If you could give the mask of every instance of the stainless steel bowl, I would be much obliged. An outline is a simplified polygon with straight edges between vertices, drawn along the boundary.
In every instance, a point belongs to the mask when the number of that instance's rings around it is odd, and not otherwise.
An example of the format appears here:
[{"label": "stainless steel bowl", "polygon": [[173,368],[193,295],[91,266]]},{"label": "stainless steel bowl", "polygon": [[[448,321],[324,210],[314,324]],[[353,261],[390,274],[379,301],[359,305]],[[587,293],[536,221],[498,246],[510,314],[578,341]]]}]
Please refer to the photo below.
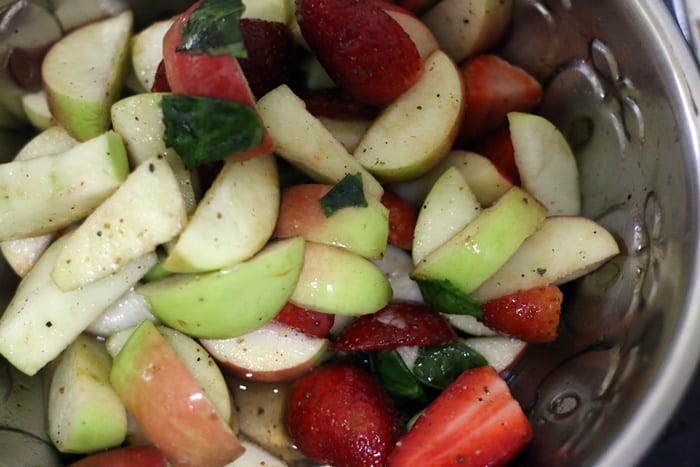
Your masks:
[{"label": "stainless steel bowl", "polygon": [[[665,4],[654,0],[625,1],[573,0],[515,0],[514,24],[507,39],[499,48],[504,56],[532,72],[547,85],[541,111],[562,129],[575,149],[580,166],[585,213],[616,233],[623,253],[601,269],[568,287],[560,338],[551,346],[531,346],[525,358],[507,379],[535,426],[535,438],[517,462],[524,465],[632,465],[639,462],[662,430],[685,391],[700,355],[700,289],[698,285],[700,192],[700,119],[697,108],[700,86],[697,64]],[[0,362],[0,465],[60,465],[60,461],[48,444],[43,427],[43,387],[41,378],[27,378]],[[20,89],[6,69],[0,80],[5,125],[16,127],[0,132],[0,154],[9,158],[26,133],[17,129],[13,97]],[[163,9],[172,8],[172,2],[140,2],[132,0],[122,6],[134,6],[142,21],[151,20]],[[16,281],[6,267],[0,276],[3,285],[1,298],[7,300]],[[6,65],[9,45],[18,38],[7,31],[0,33]],[[36,1],[31,8],[51,9],[72,0]],[[6,7],[28,8],[28,1],[1,2]],[[31,55],[19,69],[31,78]]]}]

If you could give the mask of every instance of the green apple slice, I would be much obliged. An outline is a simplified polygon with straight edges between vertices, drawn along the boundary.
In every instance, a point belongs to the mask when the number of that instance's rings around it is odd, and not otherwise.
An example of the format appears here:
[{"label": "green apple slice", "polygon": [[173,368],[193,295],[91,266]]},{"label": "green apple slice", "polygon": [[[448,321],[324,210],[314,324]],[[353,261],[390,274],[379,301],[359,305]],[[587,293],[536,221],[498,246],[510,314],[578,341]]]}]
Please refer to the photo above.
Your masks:
[{"label": "green apple slice", "polygon": [[415,227],[412,252],[414,264],[418,264],[423,258],[462,229],[481,212],[481,207],[459,170],[452,165],[437,180],[428,194],[419,213]]},{"label": "green apple slice", "polygon": [[59,254],[70,237],[70,232],[57,239],[44,253],[20,284],[13,298],[0,319],[0,353],[19,370],[31,376],[60,354],[101,312],[133,286],[157,261],[155,253],[146,254],[128,263],[118,272],[93,283],[66,293],[58,288],[51,278],[51,272]]},{"label": "green apple slice", "polygon": [[124,405],[110,384],[109,378],[112,362],[103,342],[83,334],[79,336],[64,352],[55,368],[50,382],[48,404],[48,431],[50,439],[60,452],[69,453],[89,453],[121,445],[127,434],[127,417]]},{"label": "green apple slice", "polygon": [[129,11],[125,11],[117,16],[96,22],[80,28],[66,35],[52,46],[43,61],[41,73],[51,112],[55,119],[79,140],[86,140],[101,134],[109,128],[109,109],[119,92],[123,82],[134,15]]},{"label": "green apple slice", "polygon": [[303,267],[298,282],[290,299],[296,305],[326,313],[356,316],[373,313],[386,306],[392,297],[391,285],[381,270],[371,261],[359,255],[341,248],[313,242],[307,242]]},{"label": "green apple slice", "polygon": [[470,294],[480,285],[495,273],[541,225],[545,219],[546,209],[532,195],[517,187],[513,187],[492,206],[484,210],[462,230],[427,256],[417,265],[412,274],[413,280],[422,281],[441,282],[446,281],[464,294]]},{"label": "green apple slice", "polygon": [[114,194],[97,207],[82,223],[64,246],[57,259],[51,275],[57,286],[64,290],[72,290],[100,279],[119,270],[125,263],[148,252],[154,251],[157,246],[170,240],[180,233],[187,221],[186,211],[177,181],[168,162],[163,157],[155,157],[136,168]]},{"label": "green apple slice", "polygon": [[353,154],[363,167],[382,181],[395,182],[413,179],[427,172],[438,164],[448,151],[456,137],[462,113],[463,85],[459,72],[454,63],[443,51],[437,49],[425,61],[425,71],[416,83],[381,112],[364,135]]},{"label": "green apple slice", "polygon": [[163,38],[175,20],[171,18],[165,20],[157,21],[151,24],[133,36],[131,40],[131,64],[136,78],[143,91],[150,91],[153,85],[157,69],[163,57]]},{"label": "green apple slice", "polygon": [[330,132],[349,152],[353,152],[367,130],[372,125],[372,120],[365,120],[361,119],[353,120],[335,119],[327,117],[319,116],[318,119]]},{"label": "green apple slice", "polygon": [[548,208],[548,215],[578,215],[580,210],[581,197],[577,164],[573,153],[567,141],[558,129],[548,120],[537,115],[512,111],[508,116],[509,127],[514,151],[515,160],[521,180],[521,185]]},{"label": "green apple slice", "polygon": [[128,163],[124,146],[120,137],[111,131],[80,144],[61,154],[14,161],[0,165],[0,240],[5,240],[54,232],[84,217],[118,188],[128,175]]},{"label": "green apple slice", "polygon": [[163,264],[164,269],[173,272],[187,273],[213,271],[249,259],[264,247],[272,235],[278,217],[280,193],[277,167],[274,155],[270,154],[239,162],[231,160],[226,161],[213,183],[202,199],[184,231],[180,235]]},{"label": "green apple slice", "polygon": [[135,329],[114,360],[110,375],[110,380],[115,390],[148,439],[163,452],[170,462],[175,465],[209,466],[223,465],[238,458],[244,451],[232,429],[218,414],[214,406],[178,354],[153,324],[146,319]]},{"label": "green apple slice", "polygon": [[518,291],[553,283],[562,284],[587,274],[620,252],[617,242],[610,232],[593,220],[578,216],[554,216],[547,219],[536,233],[526,240],[518,251],[493,276],[474,291],[474,296],[480,300],[485,301]]},{"label": "green apple slice", "polygon": [[304,101],[294,94],[288,86],[282,85],[269,92],[258,101],[257,109],[275,146],[275,152],[319,183],[335,184],[348,174],[361,173],[364,190],[368,195],[380,199],[383,193],[383,189],[379,182],[357,161],[321,122],[320,120],[307,111]]},{"label": "green apple slice", "polygon": [[23,95],[21,99],[22,108],[30,123],[37,129],[44,130],[53,125],[53,117],[49,108],[46,93],[42,90],[36,92]]},{"label": "green apple slice", "polygon": [[298,280],[304,258],[304,238],[294,237],[269,244],[260,252],[249,260],[218,271],[208,273],[175,275],[141,285],[135,290],[150,303],[152,313],[165,324],[184,333],[195,337],[215,339],[238,336],[254,330],[273,318],[288,300]]}]

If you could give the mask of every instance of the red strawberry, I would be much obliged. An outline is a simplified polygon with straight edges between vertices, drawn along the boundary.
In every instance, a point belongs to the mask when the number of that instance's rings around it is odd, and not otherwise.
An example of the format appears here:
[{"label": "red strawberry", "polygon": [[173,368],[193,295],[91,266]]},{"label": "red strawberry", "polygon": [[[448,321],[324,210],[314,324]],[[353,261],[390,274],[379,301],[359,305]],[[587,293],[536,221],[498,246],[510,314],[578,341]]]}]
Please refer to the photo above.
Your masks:
[{"label": "red strawberry", "polygon": [[159,63],[155,74],[154,81],[151,88],[151,92],[170,92],[170,87],[167,79],[164,62],[162,59]]},{"label": "red strawberry", "polygon": [[388,460],[388,467],[424,466],[439,467],[447,466],[474,467],[504,465],[510,460],[531,440],[533,433],[531,425],[517,402],[512,396],[508,387],[493,368],[487,366],[467,370],[441,393],[428,407],[409,432],[400,439]]},{"label": "red strawberry", "polygon": [[456,336],[454,329],[442,315],[429,309],[425,305],[407,302],[392,302],[381,310],[373,314],[361,316],[354,320],[341,332],[331,348],[335,351],[352,351],[389,349],[404,346],[417,346],[442,345],[452,342]]},{"label": "red strawberry", "polygon": [[563,297],[561,290],[556,285],[549,285],[521,291],[488,301],[483,306],[482,322],[494,330],[531,343],[552,342],[556,337],[560,316]]},{"label": "red strawberry", "polygon": [[388,241],[392,244],[406,250],[412,249],[413,239],[413,235],[417,221],[418,213],[414,206],[409,203],[393,192],[385,189],[381,201],[384,206],[389,210],[389,234]]},{"label": "red strawberry", "polygon": [[414,84],[423,71],[423,62],[415,45],[403,28],[378,5],[368,0],[296,0],[296,15],[302,35],[330,76],[339,87],[358,100],[371,105],[383,105],[392,101]]},{"label": "red strawberry", "polygon": [[275,317],[274,320],[290,327],[298,330],[310,336],[315,337],[325,338],[334,324],[335,316],[327,313],[323,313],[298,306],[288,302]]},{"label": "red strawberry", "polygon": [[513,144],[510,135],[509,126],[503,125],[480,141],[475,148],[476,152],[486,157],[493,163],[500,173],[514,185],[520,185],[520,175],[515,161]]},{"label": "red strawberry", "polygon": [[480,137],[506,123],[507,113],[511,111],[520,111],[527,112],[532,111],[539,102],[542,96],[542,88],[539,82],[524,70],[513,65],[494,55],[484,54],[469,59],[460,66],[460,71],[465,87],[465,93],[463,101],[464,115],[458,139],[461,144],[474,139]]},{"label": "red strawberry", "polygon": [[305,92],[300,97],[304,100],[307,109],[313,116],[342,120],[366,119],[370,120],[375,118],[378,112],[376,107],[360,103],[338,89],[326,89]]},{"label": "red strawberry", "polygon": [[318,367],[297,381],[292,388],[288,402],[286,416],[287,428],[293,440],[303,454],[318,461],[339,466],[357,467],[380,466],[385,465],[386,459],[397,437],[397,418],[391,400],[376,380],[365,370],[346,364],[336,364],[331,366]]},{"label": "red strawberry", "polygon": [[291,75],[294,61],[294,44],[292,35],[286,24],[279,22],[267,21],[255,18],[244,18],[239,21],[239,25],[244,45],[247,51],[247,58],[239,58],[238,61],[248,81],[250,87],[254,95],[259,98],[272,89],[288,81]]}]

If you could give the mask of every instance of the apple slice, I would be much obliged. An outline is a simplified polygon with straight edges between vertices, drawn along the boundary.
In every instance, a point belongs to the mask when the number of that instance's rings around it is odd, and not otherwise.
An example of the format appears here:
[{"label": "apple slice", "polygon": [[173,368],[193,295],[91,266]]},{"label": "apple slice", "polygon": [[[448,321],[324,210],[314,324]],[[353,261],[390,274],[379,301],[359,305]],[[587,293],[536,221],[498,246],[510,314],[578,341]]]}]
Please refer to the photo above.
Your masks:
[{"label": "apple slice", "polygon": [[274,143],[275,152],[317,182],[335,184],[348,174],[361,173],[365,192],[369,196],[379,199],[383,193],[383,189],[379,182],[350,155],[345,148],[319,120],[307,111],[304,101],[293,93],[288,86],[282,85],[268,93],[258,101],[258,111]]},{"label": "apple slice", "polygon": [[26,94],[22,96],[21,100],[22,108],[30,123],[36,128],[43,131],[53,125],[53,117],[49,108],[45,91],[41,90],[36,92]]},{"label": "apple slice", "polygon": [[457,63],[496,44],[505,32],[510,22],[513,6],[512,0],[484,0],[476,2],[472,0],[441,0],[421,15],[421,19],[434,33],[443,50]]},{"label": "apple slice", "polygon": [[270,238],[277,222],[280,194],[277,167],[274,155],[270,154],[240,162],[228,160],[224,163],[223,167],[197,207],[186,228],[180,235],[163,264],[164,269],[173,272],[187,273],[212,271],[247,260],[263,248]]},{"label": "apple slice", "polygon": [[349,120],[341,119],[336,119],[327,117],[319,116],[318,119],[329,132],[345,147],[347,151],[352,153],[359,143],[363,135],[372,124],[372,120],[356,119]]},{"label": "apple slice", "polygon": [[71,233],[67,233],[55,241],[45,252],[21,282],[13,298],[0,319],[0,353],[18,369],[27,374],[32,375],[57,356],[99,316],[101,312],[125,293],[155,264],[157,259],[155,253],[146,254],[128,263],[118,272],[78,289],[67,292],[62,291],[53,281],[50,274],[61,251],[70,238]]},{"label": "apple slice", "polygon": [[142,296],[138,294],[132,288],[110,305],[86,328],[86,332],[90,333],[96,336],[107,337],[124,330],[135,326],[145,319],[156,321],[154,316],[150,312],[148,304]]},{"label": "apple slice", "polygon": [[[409,252],[393,245],[388,245],[383,257],[379,260],[375,260],[374,263],[385,275],[389,281],[392,289],[392,300],[399,301],[422,302],[423,298],[417,284],[409,277],[414,265]],[[339,328],[334,325],[332,332],[338,333]]]},{"label": "apple slice", "polygon": [[521,180],[521,185],[531,193],[548,208],[548,215],[578,215],[580,211],[581,197],[576,159],[567,141],[558,129],[548,120],[537,115],[519,112],[508,113],[508,119],[515,160]]},{"label": "apple slice", "polygon": [[125,7],[124,0],[105,0],[98,2],[91,0],[54,0],[52,3],[52,11],[61,25],[64,31],[70,31],[83,25],[103,19],[107,17],[116,15],[123,11]]},{"label": "apple slice", "polygon": [[118,190],[94,210],[75,231],[57,258],[52,277],[58,287],[64,290],[70,290],[80,287],[118,271],[125,263],[148,252],[154,251],[157,246],[175,237],[183,228],[187,221],[186,211],[177,181],[168,162],[163,157],[155,157],[136,168]]},{"label": "apple slice", "polygon": [[144,92],[150,91],[153,85],[157,68],[163,58],[163,38],[172,25],[175,20],[171,18],[165,20],[157,21],[151,24],[133,36],[131,40],[131,64],[136,78],[140,86]]},{"label": "apple slice", "polygon": [[414,42],[421,58],[425,59],[435,51],[441,47],[435,35],[429,27],[411,11],[395,3],[383,2],[379,2],[386,13],[399,23],[404,30]]},{"label": "apple slice", "polygon": [[304,260],[305,241],[301,236],[271,243],[251,259],[218,271],[200,274],[174,275],[138,286],[136,292],[144,296],[149,303],[153,314],[164,323],[175,329],[195,337],[218,339],[239,336],[252,331],[274,317],[288,300],[297,283]]},{"label": "apple slice", "polygon": [[90,455],[68,465],[68,467],[168,467],[167,461],[161,451],[153,445],[146,446],[128,446],[111,449]]},{"label": "apple slice", "polygon": [[270,321],[254,331],[241,336],[225,339],[202,339],[201,344],[226,371],[235,376],[256,381],[273,382],[289,381],[298,377],[321,362],[329,343],[325,338],[313,337],[275,321]]},{"label": "apple slice", "polygon": [[593,220],[578,216],[557,216],[547,218],[537,232],[524,242],[520,249],[489,279],[474,291],[474,296],[482,302],[515,292],[549,284],[562,284],[582,276],[597,268],[603,263],[619,253],[619,246],[612,234]]},{"label": "apple slice", "polygon": [[382,181],[397,182],[416,178],[436,166],[449,150],[457,134],[462,114],[462,100],[464,92],[459,72],[452,60],[442,50],[436,50],[425,61],[425,71],[416,83],[382,111],[364,135],[353,154],[360,164]]},{"label": "apple slice", "polygon": [[494,336],[490,337],[474,337],[463,339],[462,340],[466,345],[480,353],[497,372],[501,372],[515,365],[522,356],[527,345],[525,342],[514,338],[503,336]]},{"label": "apple slice", "polygon": [[333,246],[307,241],[306,245],[302,270],[295,288],[289,300],[299,306],[326,313],[357,316],[376,312],[385,306],[392,298],[392,290],[389,281],[379,268],[369,260],[349,251]]},{"label": "apple slice", "polygon": [[146,320],[137,327],[114,360],[110,375],[112,385],[149,440],[164,452],[169,461],[175,466],[196,465],[223,465],[234,460],[243,454],[244,450],[231,428],[218,414],[215,408],[178,354],[151,322]]},{"label": "apple slice", "polygon": [[545,219],[546,210],[532,195],[517,187],[513,187],[492,206],[484,210],[462,230],[431,253],[418,264],[412,274],[413,279],[419,281],[446,281],[464,294],[470,294],[497,271],[518,249],[524,241],[539,228]]},{"label": "apple slice", "polygon": [[498,333],[485,325],[474,316],[463,314],[450,314],[444,313],[443,315],[455,329],[471,336],[493,336],[498,335]]},{"label": "apple slice", "polygon": [[293,2],[286,0],[244,0],[245,10],[240,18],[255,18],[270,21],[274,21],[289,24],[294,14],[293,7]]},{"label": "apple slice", "polygon": [[0,240],[33,236],[56,231],[84,217],[119,187],[128,175],[128,164],[122,140],[116,133],[109,132],[80,144],[61,154],[14,161],[0,165]]},{"label": "apple slice", "polygon": [[419,213],[414,233],[412,253],[413,261],[416,265],[430,253],[461,230],[481,212],[481,206],[458,169],[451,165],[437,180],[428,194]]},{"label": "apple slice", "polygon": [[133,21],[133,14],[127,10],[119,15],[84,26],[65,36],[53,45],[43,60],[41,73],[52,116],[78,140],[88,140],[106,131],[109,127],[109,108],[117,97],[123,82]]},{"label": "apple slice", "polygon": [[47,431],[52,442],[60,452],[85,454],[121,445],[125,438],[127,430],[126,409],[109,382],[109,375],[112,364],[111,356],[106,351],[104,343],[85,335],[80,335],[63,353],[54,370],[49,387]]}]

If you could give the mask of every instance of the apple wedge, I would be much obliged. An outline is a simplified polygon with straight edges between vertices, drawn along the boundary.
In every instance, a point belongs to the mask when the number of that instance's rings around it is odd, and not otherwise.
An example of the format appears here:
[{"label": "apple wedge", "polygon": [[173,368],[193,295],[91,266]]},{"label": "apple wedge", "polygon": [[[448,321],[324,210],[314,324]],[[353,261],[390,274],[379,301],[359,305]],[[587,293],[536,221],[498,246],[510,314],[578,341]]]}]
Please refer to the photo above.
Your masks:
[{"label": "apple wedge", "polygon": [[128,263],[118,272],[80,288],[67,292],[61,290],[53,281],[51,273],[58,256],[70,238],[71,232],[60,237],[48,248],[21,282],[0,320],[0,353],[18,369],[27,374],[32,375],[57,356],[100,315],[102,311],[124,294],[156,263],[156,253],[148,253]]},{"label": "apple wedge", "polygon": [[127,428],[126,408],[110,384],[109,378],[112,362],[103,342],[83,334],[77,337],[61,356],[53,372],[49,387],[47,428],[50,439],[60,452],[85,454],[121,445],[126,436]]},{"label": "apple wedge", "polygon": [[53,117],[49,108],[45,91],[41,90],[40,91],[29,93],[22,96],[21,100],[22,108],[30,123],[36,128],[43,131],[53,125]]},{"label": "apple wedge", "polygon": [[290,299],[295,305],[326,313],[357,316],[376,312],[385,306],[392,298],[392,290],[389,281],[379,268],[368,259],[344,249],[319,243],[307,241],[301,273]]},{"label": "apple wedge", "polygon": [[14,161],[0,165],[0,240],[5,240],[54,232],[84,217],[114,192],[128,176],[128,163],[124,146],[120,137],[111,131],[76,146],[61,154]]},{"label": "apple wedge", "polygon": [[513,6],[512,0],[441,0],[424,13],[420,17],[436,36],[443,50],[457,63],[496,44],[505,32],[510,22]]},{"label": "apple wedge", "polygon": [[538,231],[524,242],[520,249],[490,278],[474,291],[474,297],[483,302],[508,294],[552,283],[562,284],[582,276],[597,268],[603,263],[619,253],[619,246],[612,234],[593,220],[578,216],[557,216],[547,218]]},{"label": "apple wedge", "polygon": [[380,3],[385,12],[401,25],[404,30],[414,42],[421,58],[425,59],[435,51],[441,47],[435,35],[427,25],[411,11],[397,4],[386,2],[387,3]]},{"label": "apple wedge", "polygon": [[275,157],[271,154],[239,162],[228,159],[198,205],[187,226],[180,235],[163,264],[165,269],[172,272],[187,273],[213,271],[248,259],[262,249],[271,237],[277,221],[280,195],[278,174]]},{"label": "apple wedge", "polygon": [[375,178],[368,172],[358,162],[319,120],[307,111],[304,101],[293,93],[288,86],[282,85],[267,93],[257,103],[258,111],[274,143],[275,152],[317,182],[335,184],[348,174],[361,173],[364,189],[367,195],[379,199],[383,193],[383,188]]},{"label": "apple wedge", "polygon": [[321,362],[329,343],[328,339],[313,337],[277,322],[271,321],[253,331],[241,336],[225,339],[201,339],[201,344],[222,367],[227,372],[242,379],[269,382],[292,381]]},{"label": "apple wedge", "polygon": [[64,290],[72,290],[114,273],[130,260],[155,250],[157,246],[170,240],[180,233],[187,221],[184,202],[176,179],[168,162],[163,157],[155,157],[136,168],[119,188],[87,217],[65,244],[57,259],[51,275],[57,286]]},{"label": "apple wedge", "polygon": [[293,2],[286,0],[244,0],[245,10],[240,18],[255,18],[270,21],[280,22],[286,24],[290,22],[293,15]]},{"label": "apple wedge", "polygon": [[153,85],[157,68],[163,57],[163,38],[172,25],[175,20],[171,18],[165,20],[157,21],[151,24],[133,36],[131,40],[131,64],[136,78],[140,86],[144,92],[150,91]]},{"label": "apple wedge", "polygon": [[[374,264],[382,271],[389,281],[392,289],[392,300],[399,301],[422,302],[423,300],[419,287],[409,276],[412,271],[414,266],[410,253],[403,249],[390,244],[387,247],[383,257],[379,260],[373,260]],[[337,332],[342,324],[338,326],[334,325],[331,332]]]},{"label": "apple wedge", "polygon": [[462,339],[462,342],[482,355],[495,370],[499,373],[515,365],[522,356],[527,345],[526,342],[514,338],[503,336],[492,336],[490,337],[473,337]]},{"label": "apple wedge", "polygon": [[175,466],[194,466],[223,465],[234,460],[243,454],[244,450],[231,428],[218,414],[215,408],[178,354],[150,321],[143,321],[130,336],[114,360],[110,375],[110,381],[126,407],[150,441],[164,452],[169,461]]},{"label": "apple wedge", "polygon": [[110,123],[109,114],[110,106],[116,99],[123,83],[133,20],[133,14],[127,10],[119,15],[84,26],[68,34],[53,45],[45,57],[41,68],[42,78],[52,116],[78,140],[88,140],[106,131]]},{"label": "apple wedge", "polygon": [[474,316],[465,314],[451,314],[443,313],[443,315],[455,329],[465,334],[472,336],[494,336],[499,334],[485,325]]},{"label": "apple wedge", "polygon": [[361,165],[380,180],[387,182],[397,182],[413,179],[427,172],[438,164],[448,151],[456,137],[462,114],[463,85],[458,70],[452,60],[442,50],[436,50],[425,61],[425,71],[416,83],[382,111],[364,135],[353,154]]},{"label": "apple wedge", "polygon": [[574,216],[580,213],[581,197],[577,164],[572,150],[561,132],[547,119],[533,114],[517,112],[510,112],[507,117],[514,151],[515,160],[521,180],[521,185],[531,193],[548,208],[548,215],[567,215]]},{"label": "apple wedge", "polygon": [[274,317],[288,300],[297,283],[304,260],[305,241],[301,236],[271,243],[251,259],[220,270],[208,273],[174,275],[138,286],[135,291],[144,296],[149,303],[153,314],[164,323],[175,329],[195,337],[217,339],[239,336],[252,331]]},{"label": "apple wedge", "polygon": [[145,319],[156,321],[154,316],[150,312],[148,304],[142,296],[136,293],[132,288],[110,305],[87,327],[85,331],[96,336],[104,338],[108,337],[121,331],[135,326]]},{"label": "apple wedge", "polygon": [[350,120],[340,119],[336,119],[327,117],[319,116],[318,119],[329,132],[345,147],[348,152],[352,153],[359,143],[363,135],[372,124],[372,120],[354,119]]},{"label": "apple wedge", "polygon": [[481,207],[459,170],[452,165],[437,180],[426,197],[418,216],[414,234],[412,253],[413,262],[417,265],[427,255],[462,229],[481,212]]}]

